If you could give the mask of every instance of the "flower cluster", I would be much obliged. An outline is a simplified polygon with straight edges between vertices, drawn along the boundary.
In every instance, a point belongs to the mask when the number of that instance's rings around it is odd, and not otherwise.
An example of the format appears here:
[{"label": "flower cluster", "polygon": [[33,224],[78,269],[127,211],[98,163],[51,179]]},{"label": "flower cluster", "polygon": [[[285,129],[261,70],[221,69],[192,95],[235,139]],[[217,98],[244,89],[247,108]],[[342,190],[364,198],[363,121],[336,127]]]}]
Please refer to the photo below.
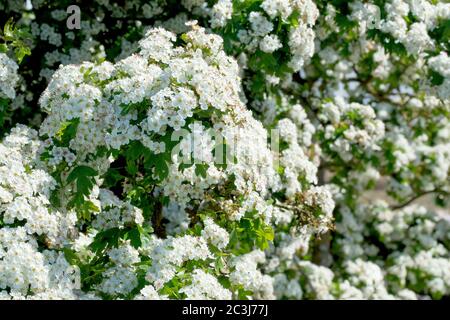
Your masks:
[{"label": "flower cluster", "polygon": [[334,102],[327,102],[322,105],[321,111],[318,116],[323,124],[323,128],[318,133],[323,137],[323,149],[332,160],[340,159],[345,162],[364,157],[370,157],[371,153],[380,149],[378,144],[383,137],[385,128],[383,122],[376,118],[375,111],[369,106],[356,103],[347,103],[341,98],[336,98]]},{"label": "flower cluster", "polygon": [[14,99],[16,95],[15,88],[19,79],[17,72],[18,70],[18,66],[16,62],[11,59],[4,53],[0,53],[0,85],[1,89],[0,94],[0,98]]},{"label": "flower cluster", "polygon": [[[5,203],[2,218],[5,225],[24,220],[23,228],[29,233],[44,237],[47,248],[62,249],[68,262],[81,270],[89,269],[95,274],[78,274],[79,288],[93,297],[112,298],[197,298],[228,299],[235,297],[274,298],[272,279],[258,268],[265,260],[265,253],[277,227],[280,209],[284,202],[288,209],[283,209],[292,219],[302,200],[301,218],[289,221],[293,228],[314,221],[314,227],[308,230],[310,236],[317,232],[325,232],[330,226],[334,204],[329,190],[322,186],[315,186],[317,169],[305,156],[299,163],[294,157],[302,152],[294,123],[286,119],[287,131],[280,120],[281,138],[291,146],[282,154],[281,165],[285,174],[280,174],[275,160],[278,154],[269,148],[267,131],[252,115],[241,100],[241,87],[237,63],[223,52],[222,39],[191,22],[191,30],[180,37],[185,45],[175,46],[178,36],[162,28],[150,29],[139,43],[140,51],[113,64],[108,62],[63,66],[55,74],[40,99],[41,108],[48,114],[38,133],[20,126],[15,136],[6,137],[4,144],[8,146],[16,139],[30,147],[33,153],[22,166],[25,182],[7,180],[0,193]],[[288,201],[276,193],[289,187]],[[20,166],[6,162],[5,173]],[[229,278],[229,287],[224,287],[218,280],[223,277]],[[302,185],[288,186],[301,178]],[[231,233],[242,229],[232,239]]]},{"label": "flower cluster", "polygon": [[[7,136],[0,145],[0,272],[0,294],[3,299],[77,299],[85,296],[80,292],[76,293],[80,288],[80,275],[77,267],[71,266],[60,251],[56,250],[68,242],[76,220],[76,216],[73,212],[61,213],[50,209],[49,196],[56,183],[53,178],[33,164],[39,145],[37,138],[37,132],[24,127],[16,127],[11,134]],[[43,248],[41,243],[45,243]]]},{"label": "flower cluster", "polygon": [[[420,295],[427,295],[437,298],[448,294],[448,290],[449,236],[450,225],[448,221],[427,210],[423,207],[415,205],[408,206],[400,210],[393,211],[384,201],[374,205],[358,207],[356,211],[342,210],[342,216],[337,224],[337,230],[339,235],[334,242],[336,253],[340,258],[348,261],[346,265],[351,265],[351,261],[357,259],[370,260],[383,270],[381,276],[390,292],[398,294],[405,289],[411,290]],[[379,245],[366,241],[371,237],[377,238]],[[380,259],[379,255],[382,250],[388,256],[384,259]]]}]

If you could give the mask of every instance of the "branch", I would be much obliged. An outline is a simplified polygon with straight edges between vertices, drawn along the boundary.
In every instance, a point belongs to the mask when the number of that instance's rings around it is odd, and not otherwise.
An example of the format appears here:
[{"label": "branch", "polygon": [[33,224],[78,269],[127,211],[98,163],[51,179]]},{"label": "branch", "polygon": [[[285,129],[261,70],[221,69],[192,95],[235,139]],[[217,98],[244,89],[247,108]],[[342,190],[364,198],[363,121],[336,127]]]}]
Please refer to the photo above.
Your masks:
[{"label": "branch", "polygon": [[291,211],[295,210],[295,207],[293,206],[285,205],[281,203],[277,202],[273,204],[275,205],[274,206],[287,210]]},{"label": "branch", "polygon": [[422,193],[416,195],[407,201],[401,204],[395,206],[391,206],[391,210],[398,210],[403,208],[410,204],[416,200],[428,194],[437,193],[442,193],[448,195],[450,194],[440,189],[433,189],[435,190],[426,191]]}]

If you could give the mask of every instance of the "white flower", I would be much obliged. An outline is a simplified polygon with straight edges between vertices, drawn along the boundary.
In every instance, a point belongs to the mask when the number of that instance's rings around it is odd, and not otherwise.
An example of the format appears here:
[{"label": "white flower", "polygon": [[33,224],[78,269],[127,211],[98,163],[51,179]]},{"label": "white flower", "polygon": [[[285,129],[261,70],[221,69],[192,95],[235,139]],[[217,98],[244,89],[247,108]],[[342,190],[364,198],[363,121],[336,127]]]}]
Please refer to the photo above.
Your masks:
[{"label": "white flower", "polygon": [[261,40],[260,45],[260,49],[265,52],[267,53],[271,53],[277,50],[282,47],[282,45],[280,41],[276,35],[267,35]]},{"label": "white flower", "polygon": [[10,99],[14,99],[16,96],[15,88],[19,79],[17,72],[18,72],[18,65],[4,53],[0,53],[0,98],[2,97]]}]

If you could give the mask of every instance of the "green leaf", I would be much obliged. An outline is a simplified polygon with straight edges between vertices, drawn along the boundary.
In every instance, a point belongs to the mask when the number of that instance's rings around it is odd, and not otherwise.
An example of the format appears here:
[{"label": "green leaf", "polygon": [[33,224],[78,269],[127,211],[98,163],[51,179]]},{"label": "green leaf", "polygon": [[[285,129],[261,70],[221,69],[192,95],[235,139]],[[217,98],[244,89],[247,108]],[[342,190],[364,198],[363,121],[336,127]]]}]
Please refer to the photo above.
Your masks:
[{"label": "green leaf", "polygon": [[31,39],[31,36],[27,30],[23,27],[17,27],[14,23],[12,18],[10,18],[5,25],[0,35],[0,39],[6,42],[0,45],[0,52],[6,53],[10,47],[13,49],[17,60],[20,63],[26,55],[30,55],[31,51],[30,47],[24,41]]},{"label": "green leaf", "polygon": [[24,57],[28,55],[31,55],[31,51],[30,48],[26,47],[27,46],[19,45],[21,46],[17,46],[14,50],[16,57],[19,63],[21,63]]},{"label": "green leaf", "polygon": [[110,168],[107,172],[103,177],[104,181],[103,182],[103,186],[107,188],[110,188],[115,186],[121,181],[125,178],[120,172],[120,170],[115,168]]},{"label": "green leaf", "polygon": [[145,169],[149,169],[154,166],[156,175],[158,176],[160,181],[164,180],[168,175],[169,171],[169,167],[168,164],[170,161],[170,154],[171,153],[167,152],[166,153],[156,154],[158,155],[152,154],[151,154],[145,158]]},{"label": "green leaf", "polygon": [[67,147],[69,146],[69,142],[76,136],[77,129],[79,124],[79,120],[80,119],[76,118],[69,121],[64,122],[55,136],[58,140],[61,145],[62,146]]},{"label": "green leaf", "polygon": [[80,165],[82,166],[78,166],[72,170],[72,172],[68,175],[67,179],[67,183],[70,183],[76,180],[77,180],[89,177],[94,177],[98,175],[97,171],[92,168],[88,166]]},{"label": "green leaf", "polygon": [[69,184],[76,181],[76,191],[72,198],[69,202],[69,207],[76,207],[79,218],[90,221],[92,212],[98,212],[99,208],[95,204],[90,201],[84,198],[89,195],[95,183],[94,177],[98,175],[97,171],[87,166],[79,166],[74,168],[67,178],[66,182]]},{"label": "green leaf", "polygon": [[93,242],[91,243],[89,247],[95,252],[99,252],[104,250],[105,248],[110,247],[118,247],[121,234],[121,230],[118,228],[112,228],[107,230],[99,232],[95,237]]},{"label": "green leaf", "polygon": [[133,247],[138,248],[142,245],[141,234],[141,233],[138,228],[132,228],[126,235],[128,240],[129,238],[130,240],[130,242]]},{"label": "green leaf", "polygon": [[433,71],[435,70],[430,70],[429,72],[429,76],[431,83],[435,86],[439,86],[443,84],[445,79],[440,73]]},{"label": "green leaf", "polygon": [[209,166],[206,164],[196,164],[195,170],[195,174],[204,178],[206,178],[207,174],[207,170]]},{"label": "green leaf", "polygon": [[70,249],[66,248],[64,248],[63,251],[64,254],[66,259],[69,264],[74,265],[78,265],[80,264],[80,260],[74,251]]},{"label": "green leaf", "polygon": [[14,24],[12,16],[6,23],[4,26],[3,33],[3,37],[8,40],[12,40],[14,36]]}]

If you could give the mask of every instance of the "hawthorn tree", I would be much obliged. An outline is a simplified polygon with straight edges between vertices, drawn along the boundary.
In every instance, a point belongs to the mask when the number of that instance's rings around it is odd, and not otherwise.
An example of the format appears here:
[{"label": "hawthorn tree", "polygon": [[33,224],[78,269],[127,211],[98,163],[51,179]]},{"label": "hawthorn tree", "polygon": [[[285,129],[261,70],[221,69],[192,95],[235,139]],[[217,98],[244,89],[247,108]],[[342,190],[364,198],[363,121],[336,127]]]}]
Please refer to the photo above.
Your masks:
[{"label": "hawthorn tree", "polygon": [[408,0],[372,1],[252,0],[170,0],[113,2],[102,0],[82,9],[81,30],[66,30],[67,6],[82,2],[33,0],[30,7],[13,0],[0,5],[0,16],[6,23],[0,38],[0,119],[3,123],[0,153],[0,292],[1,298],[74,299],[441,299],[450,295],[450,224],[448,215],[450,151],[450,4],[445,1]]}]

